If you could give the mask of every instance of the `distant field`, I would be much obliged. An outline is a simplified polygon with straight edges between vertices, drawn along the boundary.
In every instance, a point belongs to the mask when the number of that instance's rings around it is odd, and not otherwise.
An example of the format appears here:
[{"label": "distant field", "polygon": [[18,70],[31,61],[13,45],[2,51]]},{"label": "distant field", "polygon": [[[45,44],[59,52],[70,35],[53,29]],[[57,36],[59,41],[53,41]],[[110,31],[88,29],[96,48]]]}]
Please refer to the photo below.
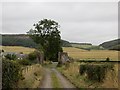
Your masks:
[{"label": "distant field", "polygon": [[[90,51],[76,48],[72,47],[65,47],[63,48],[64,52],[68,52],[68,55],[73,58],[76,59],[104,59],[108,57],[113,60],[118,60],[118,53],[120,53],[120,51],[106,50],[92,50]],[[18,46],[0,46],[0,48],[1,48],[6,52],[18,52],[16,53],[22,52],[26,54],[30,54],[29,53],[34,51],[36,49],[24,47]]]},{"label": "distant field", "polygon": [[23,52],[25,54],[29,54],[29,53],[34,51],[36,49],[30,48],[19,46],[0,46],[0,49],[2,49],[6,52],[17,52],[18,53]]},{"label": "distant field", "polygon": [[83,48],[89,48],[93,46],[91,45],[84,45],[74,44],[70,44],[74,47],[78,47]]},{"label": "distant field", "polygon": [[73,47],[81,49],[90,50],[102,50],[106,48],[101,47],[103,46],[91,45],[85,45],[75,44],[71,44],[72,46]]},{"label": "distant field", "polygon": [[104,59],[108,57],[112,60],[118,60],[118,55],[119,51],[107,50],[93,50],[89,51],[76,48],[72,47],[65,47],[62,49],[66,52],[68,52],[68,55],[73,58],[76,59]]}]

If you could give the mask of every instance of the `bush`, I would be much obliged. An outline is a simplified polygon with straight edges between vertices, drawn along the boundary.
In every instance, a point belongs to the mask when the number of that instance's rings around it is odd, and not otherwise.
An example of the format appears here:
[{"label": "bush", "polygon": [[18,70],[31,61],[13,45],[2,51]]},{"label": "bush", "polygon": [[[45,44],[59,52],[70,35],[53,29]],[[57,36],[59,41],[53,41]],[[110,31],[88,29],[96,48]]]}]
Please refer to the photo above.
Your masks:
[{"label": "bush", "polygon": [[18,63],[21,65],[31,65],[31,62],[29,60],[23,59],[22,60],[18,60]]},{"label": "bush", "polygon": [[87,69],[87,73],[89,81],[90,80],[92,80],[100,82],[104,80],[103,79],[105,78],[106,71],[106,67],[105,67],[102,65],[89,65]]},{"label": "bush", "polygon": [[80,65],[80,67],[79,71],[80,75],[83,75],[86,71],[86,66],[84,65]]},{"label": "bush", "polygon": [[110,58],[108,57],[107,56],[106,61],[110,61]]},{"label": "bush", "polygon": [[90,80],[94,81],[101,82],[104,80],[106,73],[107,70],[109,69],[113,69],[113,65],[111,64],[104,64],[94,65],[96,64],[92,65],[84,64],[82,65],[80,65],[80,67],[79,71],[80,75],[83,75],[85,72],[87,74],[87,78]]},{"label": "bush", "polygon": [[22,74],[20,72],[20,65],[14,61],[10,60],[12,61],[8,60],[2,60],[2,88],[13,88],[17,87],[17,83],[20,78],[21,78]]},{"label": "bush", "polygon": [[14,60],[18,57],[14,54],[8,54],[4,56],[6,57],[5,58],[10,60]]},{"label": "bush", "polygon": [[33,61],[37,59],[37,56],[35,52],[31,52],[33,53],[28,54],[28,59],[31,61]]},{"label": "bush", "polygon": [[58,62],[57,67],[62,67],[62,62]]}]

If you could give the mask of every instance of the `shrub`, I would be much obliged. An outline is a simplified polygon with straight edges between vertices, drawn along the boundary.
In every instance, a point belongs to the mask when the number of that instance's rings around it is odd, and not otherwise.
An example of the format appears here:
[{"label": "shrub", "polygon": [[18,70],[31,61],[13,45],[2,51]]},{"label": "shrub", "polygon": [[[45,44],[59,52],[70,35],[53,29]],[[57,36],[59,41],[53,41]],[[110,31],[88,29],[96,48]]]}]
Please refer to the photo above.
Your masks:
[{"label": "shrub", "polygon": [[33,53],[28,54],[28,58],[30,61],[34,61],[37,57],[35,52],[31,52]]},{"label": "shrub", "polygon": [[2,60],[2,88],[13,88],[17,87],[17,83],[20,78],[21,78],[22,74],[20,72],[20,65],[14,61],[10,60],[12,61],[8,60]]},{"label": "shrub", "polygon": [[105,67],[102,65],[88,65],[87,70],[87,72],[86,72],[89,80],[92,80],[100,82],[104,80],[103,79],[105,78],[106,71],[106,67]]},{"label": "shrub", "polygon": [[30,61],[26,59],[21,59],[23,60],[18,60],[18,63],[21,65],[31,65],[31,62]]},{"label": "shrub", "polygon": [[14,54],[8,54],[4,56],[6,57],[5,58],[10,60],[14,60],[18,57]]},{"label": "shrub", "polygon": [[83,64],[84,65],[80,65],[80,69],[79,70],[80,75],[82,75],[86,72],[86,68],[87,69],[85,65]]},{"label": "shrub", "polygon": [[85,72],[87,74],[87,78],[90,80],[94,81],[101,82],[104,80],[106,73],[107,70],[109,69],[113,69],[113,65],[112,64],[108,64],[104,63],[106,64],[99,64],[95,65],[97,64],[91,65],[86,64],[80,65],[80,67],[79,71],[80,75],[83,75]]},{"label": "shrub", "polygon": [[106,61],[110,61],[110,58],[108,57],[107,56]]},{"label": "shrub", "polygon": [[3,48],[2,51],[3,52],[4,52]]},{"label": "shrub", "polygon": [[57,65],[57,67],[62,67],[62,62],[60,60]]}]

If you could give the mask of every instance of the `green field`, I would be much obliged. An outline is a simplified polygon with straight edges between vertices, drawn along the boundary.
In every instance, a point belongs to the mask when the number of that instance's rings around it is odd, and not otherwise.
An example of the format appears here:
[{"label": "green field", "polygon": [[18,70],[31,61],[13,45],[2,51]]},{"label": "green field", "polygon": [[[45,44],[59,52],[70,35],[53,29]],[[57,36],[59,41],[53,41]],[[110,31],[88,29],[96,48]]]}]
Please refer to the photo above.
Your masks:
[{"label": "green field", "polygon": [[91,45],[83,45],[75,44],[71,44],[73,48],[74,47],[85,48],[89,48],[93,46]]},{"label": "green field", "polygon": [[93,45],[85,45],[75,44],[71,44],[72,46],[73,47],[81,49],[90,50],[103,50],[105,49],[101,46]]}]

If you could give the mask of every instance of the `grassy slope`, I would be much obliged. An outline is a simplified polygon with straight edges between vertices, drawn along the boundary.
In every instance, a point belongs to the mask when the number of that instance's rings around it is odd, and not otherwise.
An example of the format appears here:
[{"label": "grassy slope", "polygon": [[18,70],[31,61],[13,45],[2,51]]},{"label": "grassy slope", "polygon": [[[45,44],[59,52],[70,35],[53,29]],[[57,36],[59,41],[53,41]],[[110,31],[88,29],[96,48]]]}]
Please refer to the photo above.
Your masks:
[{"label": "grassy slope", "polygon": [[73,58],[76,59],[106,59],[108,57],[112,60],[118,60],[118,52],[120,51],[106,50],[93,50],[89,51],[75,48],[71,47],[65,47],[62,49],[66,52],[68,52],[68,55]]},{"label": "grassy slope", "polygon": [[115,50],[113,49],[120,50],[117,46],[119,46],[120,44],[120,39],[117,39],[113,40],[107,41],[99,45],[100,46],[101,46],[107,49],[112,49]]},{"label": "grassy slope", "polygon": [[18,53],[23,52],[25,54],[29,54],[29,53],[34,51],[36,49],[30,48],[19,46],[0,46],[0,48],[1,48],[6,52],[17,52]]}]

